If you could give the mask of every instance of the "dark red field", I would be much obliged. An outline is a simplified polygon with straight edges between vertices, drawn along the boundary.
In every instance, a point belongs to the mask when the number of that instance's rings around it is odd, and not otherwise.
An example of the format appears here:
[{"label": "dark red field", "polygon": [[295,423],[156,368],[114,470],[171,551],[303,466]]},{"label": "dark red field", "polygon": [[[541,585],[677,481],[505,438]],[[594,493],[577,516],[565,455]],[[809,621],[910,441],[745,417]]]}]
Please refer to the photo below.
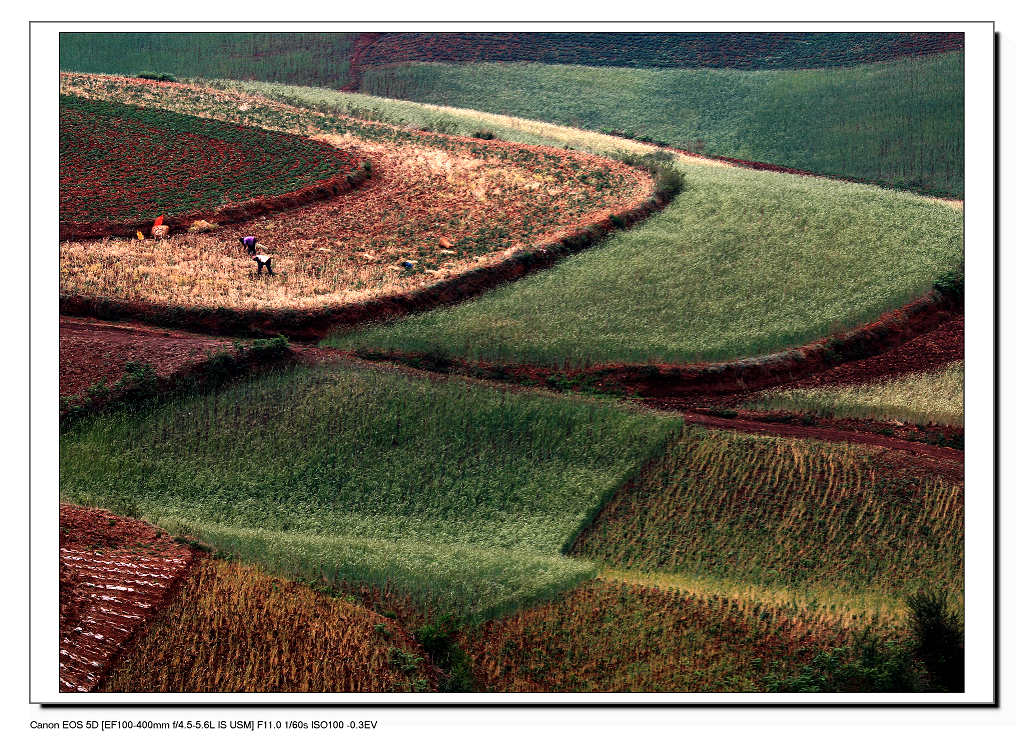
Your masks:
[{"label": "dark red field", "polygon": [[355,153],[299,136],[188,116],[172,112],[62,95],[60,131],[60,221],[62,239],[132,234],[147,227],[160,215],[172,226],[185,225],[198,218],[227,222],[337,194],[352,187],[346,177],[357,168],[360,159]]}]

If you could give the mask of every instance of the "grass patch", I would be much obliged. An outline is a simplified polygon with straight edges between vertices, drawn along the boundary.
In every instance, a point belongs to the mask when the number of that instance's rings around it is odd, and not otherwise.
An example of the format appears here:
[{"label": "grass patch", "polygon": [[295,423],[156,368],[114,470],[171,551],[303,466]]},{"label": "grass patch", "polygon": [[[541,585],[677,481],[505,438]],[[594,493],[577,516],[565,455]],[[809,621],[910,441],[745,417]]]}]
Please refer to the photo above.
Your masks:
[{"label": "grass patch", "polygon": [[559,556],[561,548],[604,501],[680,429],[678,419],[575,397],[518,393],[451,380],[440,381],[347,364],[277,372],[235,384],[205,395],[183,396],[145,410],[98,416],[71,428],[61,440],[61,493],[64,500],[103,507],[131,505],[135,513],[175,531],[185,531],[229,554],[287,573],[330,583],[384,583],[422,599],[437,613],[474,617],[574,583],[593,572],[591,565]]},{"label": "grass patch", "polygon": [[716,69],[639,69],[527,63],[407,63],[365,70],[361,87],[365,93],[457,107],[474,108],[601,131],[612,131],[636,138],[719,155],[753,160],[943,194],[963,195],[964,157],[963,52],[954,52],[850,67],[806,70],[751,71]]},{"label": "grass patch", "polygon": [[757,410],[785,410],[836,418],[859,418],[883,420],[897,420],[923,425],[933,424],[963,426],[964,410],[964,363],[960,360],[938,370],[910,374],[874,383],[813,388],[796,388],[773,393],[750,401],[743,406]]},{"label": "grass patch", "polygon": [[598,247],[466,303],[398,321],[332,334],[325,344],[343,348],[397,350],[466,359],[524,363],[571,368],[606,362],[671,362],[715,361],[778,351],[869,321],[929,290],[939,277],[962,262],[962,213],[927,198],[860,185],[688,162],[679,164],[686,174],[686,189],[666,209],[630,231],[615,234]]}]

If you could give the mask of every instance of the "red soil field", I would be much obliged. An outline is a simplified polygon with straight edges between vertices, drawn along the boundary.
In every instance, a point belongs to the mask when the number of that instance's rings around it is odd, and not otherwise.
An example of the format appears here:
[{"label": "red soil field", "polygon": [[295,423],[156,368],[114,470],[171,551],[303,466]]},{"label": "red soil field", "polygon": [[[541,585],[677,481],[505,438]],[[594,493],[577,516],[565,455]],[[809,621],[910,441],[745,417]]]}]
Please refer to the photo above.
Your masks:
[{"label": "red soil field", "polygon": [[97,320],[62,316],[60,320],[60,393],[61,397],[80,395],[93,383],[105,380],[111,385],[123,375],[125,362],[134,361],[151,364],[157,376],[165,378],[205,359],[208,354],[231,347],[231,339],[193,334],[139,324],[101,322]]},{"label": "red soil field", "polygon": [[87,692],[94,689],[118,652],[169,599],[172,591],[191,563],[193,553],[187,546],[176,543],[164,532],[141,521],[120,517],[107,511],[62,504],[60,508],[60,691],[65,692]]},{"label": "red soil field", "polygon": [[[61,243],[62,299],[89,299],[173,308],[224,309],[257,316],[289,310],[310,311],[336,308],[415,291],[573,234],[586,227],[644,207],[654,193],[652,176],[620,162],[574,151],[430,133],[292,107],[254,96],[178,84],[173,89],[104,76],[62,75],[62,91],[80,96],[112,97],[145,107],[167,107],[313,134],[328,144],[364,155],[373,164],[373,177],[364,188],[344,196],[206,233],[173,232],[167,240],[156,242],[128,240],[68,242]],[[252,282],[255,267],[238,245],[237,236],[253,234],[271,250],[276,277]],[[64,313],[96,314],[84,307]],[[157,319],[149,312],[137,316]],[[286,331],[294,337],[294,323]]]},{"label": "red soil field", "polygon": [[188,116],[173,112],[68,96],[61,96],[60,199],[61,238],[83,238],[107,235],[134,235],[135,230],[145,230],[159,214],[172,226],[185,225],[201,217],[225,222],[330,196],[352,188],[346,176],[357,169],[359,156],[304,137]]}]

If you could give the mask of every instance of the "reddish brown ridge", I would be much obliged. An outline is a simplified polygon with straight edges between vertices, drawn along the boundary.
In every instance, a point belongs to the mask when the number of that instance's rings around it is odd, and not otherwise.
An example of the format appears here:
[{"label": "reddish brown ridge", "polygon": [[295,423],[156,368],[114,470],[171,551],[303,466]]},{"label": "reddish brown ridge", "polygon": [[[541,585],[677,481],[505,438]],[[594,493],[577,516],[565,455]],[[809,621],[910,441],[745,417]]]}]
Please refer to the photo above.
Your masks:
[{"label": "reddish brown ridge", "polygon": [[632,208],[583,227],[548,243],[519,252],[499,261],[415,290],[317,310],[247,310],[201,308],[189,309],[149,302],[94,298],[77,294],[61,294],[60,308],[61,314],[109,319],[130,319],[215,334],[263,335],[281,333],[298,340],[319,340],[332,328],[389,319],[461,302],[500,285],[556,263],[562,258],[593,245],[613,231],[635,224],[666,205],[670,198],[664,192],[657,192]]},{"label": "reddish brown ridge", "polygon": [[[357,188],[371,177],[368,168],[358,168],[344,175],[339,175],[280,195],[258,198],[212,210],[199,211],[182,215],[168,215],[163,222],[173,230],[187,229],[194,221],[205,220],[219,225],[240,222],[268,213],[292,209],[308,203],[331,198]],[[60,223],[59,240],[78,240],[108,236],[135,236],[137,231],[147,234],[152,224],[152,220],[124,223],[112,222],[74,223]]]}]

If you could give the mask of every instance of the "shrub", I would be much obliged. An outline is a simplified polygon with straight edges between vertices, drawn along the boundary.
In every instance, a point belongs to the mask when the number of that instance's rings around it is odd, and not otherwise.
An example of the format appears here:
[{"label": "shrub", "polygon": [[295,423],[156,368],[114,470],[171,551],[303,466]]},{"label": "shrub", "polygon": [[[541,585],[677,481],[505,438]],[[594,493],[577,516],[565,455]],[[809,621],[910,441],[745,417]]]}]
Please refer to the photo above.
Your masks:
[{"label": "shrub", "polygon": [[910,649],[893,641],[883,641],[868,631],[864,631],[849,645],[822,651],[796,675],[780,676],[774,673],[767,675],[764,681],[767,691],[780,693],[873,692],[879,693],[912,692],[921,689],[920,678]]},{"label": "shrub", "polygon": [[612,155],[615,159],[635,167],[645,169],[654,176],[656,191],[671,197],[677,195],[685,189],[685,174],[676,167],[675,157],[671,152],[660,149],[650,153],[640,154],[628,151],[618,151]]},{"label": "shrub", "polygon": [[934,283],[934,288],[944,296],[953,301],[962,303],[964,298],[965,282],[965,269],[963,263],[956,269],[948,271],[940,276]]},{"label": "shrub", "polygon": [[168,73],[160,73],[149,71],[143,71],[138,73],[135,77],[142,79],[171,82],[176,82],[177,78],[173,75]]},{"label": "shrub", "polygon": [[413,634],[417,641],[430,656],[432,662],[443,671],[444,675],[439,687],[441,692],[472,692],[475,688],[471,661],[455,638],[456,625],[449,617],[438,622],[424,624]]},{"label": "shrub", "polygon": [[946,692],[964,692],[964,635],[963,622],[959,614],[950,608],[947,591],[921,591],[907,598],[907,603],[910,613],[910,623],[915,642],[914,654],[924,663],[933,686]]}]

